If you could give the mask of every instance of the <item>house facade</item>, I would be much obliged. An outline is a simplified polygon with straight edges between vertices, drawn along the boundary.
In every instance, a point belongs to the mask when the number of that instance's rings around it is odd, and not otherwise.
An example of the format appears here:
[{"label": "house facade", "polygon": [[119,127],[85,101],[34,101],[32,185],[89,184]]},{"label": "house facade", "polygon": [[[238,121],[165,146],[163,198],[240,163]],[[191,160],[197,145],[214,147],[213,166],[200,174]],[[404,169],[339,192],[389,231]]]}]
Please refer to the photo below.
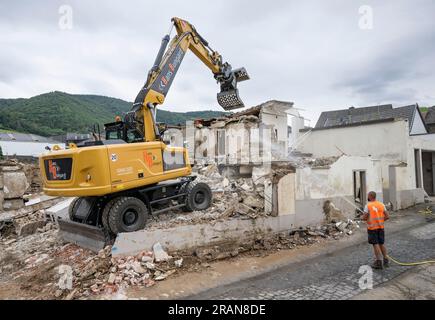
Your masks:
[{"label": "house facade", "polygon": [[[362,190],[367,191],[371,190],[376,191],[382,201],[391,203],[394,209],[402,209],[423,202],[425,195],[434,196],[434,192],[435,138],[435,134],[429,134],[423,118],[417,104],[393,109],[390,105],[353,109],[323,112],[315,127],[300,146],[299,151],[311,154],[315,157],[336,157],[349,156],[358,157],[369,160],[365,166],[358,163],[341,172],[340,176],[353,182],[353,188],[348,188],[345,195],[357,199],[359,195],[355,191],[355,184],[363,184]],[[356,181],[356,175],[362,175],[362,181]]]}]

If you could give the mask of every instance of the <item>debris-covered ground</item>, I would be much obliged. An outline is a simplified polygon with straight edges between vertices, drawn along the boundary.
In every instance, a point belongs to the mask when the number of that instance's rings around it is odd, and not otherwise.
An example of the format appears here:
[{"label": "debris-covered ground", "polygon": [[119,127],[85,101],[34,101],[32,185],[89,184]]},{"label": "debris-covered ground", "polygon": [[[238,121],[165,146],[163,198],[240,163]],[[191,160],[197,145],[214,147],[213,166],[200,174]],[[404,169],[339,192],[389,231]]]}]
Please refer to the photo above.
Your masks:
[{"label": "debris-covered ground", "polygon": [[38,226],[19,235],[15,232],[0,239],[0,298],[49,299],[116,299],[122,290],[132,286],[151,287],[168,278],[186,272],[198,272],[212,261],[234,257],[243,254],[268,254],[276,250],[291,249],[301,246],[312,244],[329,239],[337,239],[351,234],[359,224],[351,220],[294,230],[276,235],[260,236],[242,243],[228,243],[208,247],[198,248],[193,252],[183,252],[167,253],[158,242],[151,251],[145,251],[135,256],[112,259],[110,245],[97,254],[72,244],[66,244],[59,238],[57,226],[40,211],[27,218],[27,224],[34,222]]},{"label": "debris-covered ground", "polygon": [[253,179],[249,178],[228,179],[220,175],[216,165],[212,164],[201,168],[195,173],[198,179],[208,184],[211,188],[213,192],[213,203],[211,207],[205,211],[187,213],[180,210],[176,210],[160,215],[155,216],[147,223],[147,228],[152,229],[157,229],[173,227],[179,225],[193,224],[210,222],[210,223],[224,220],[230,218],[238,218],[243,217],[255,219],[255,218],[266,215],[264,211],[264,197],[263,190],[253,183]]},{"label": "debris-covered ground", "polygon": [[[182,252],[166,252],[159,243],[155,243],[152,250],[142,252],[135,256],[112,258],[110,245],[97,254],[72,244],[64,243],[59,236],[57,224],[46,210],[25,211],[4,222],[0,227],[0,298],[47,299],[114,299],[122,297],[122,292],[129,287],[141,287],[146,288],[157,285],[160,281],[188,272],[199,272],[213,261],[235,257],[239,255],[266,255],[277,250],[287,250],[349,235],[358,227],[358,223],[344,218],[332,203],[325,203],[325,224],[272,235],[258,235],[253,239],[248,239],[239,243],[229,242]],[[150,218],[147,225],[148,229],[162,229],[186,224],[211,223],[227,219],[255,219],[265,215],[264,185],[261,180],[265,177],[228,179],[220,174],[216,165],[205,165],[196,169],[197,178],[211,186],[214,197],[212,206],[207,211],[187,213],[180,211],[175,211]],[[286,174],[289,170],[284,166],[275,169],[268,179],[273,179]],[[25,194],[21,197],[34,198],[38,195]],[[23,170],[23,166],[12,170]],[[31,189],[28,182],[26,192]],[[7,163],[8,167],[17,163]]]}]

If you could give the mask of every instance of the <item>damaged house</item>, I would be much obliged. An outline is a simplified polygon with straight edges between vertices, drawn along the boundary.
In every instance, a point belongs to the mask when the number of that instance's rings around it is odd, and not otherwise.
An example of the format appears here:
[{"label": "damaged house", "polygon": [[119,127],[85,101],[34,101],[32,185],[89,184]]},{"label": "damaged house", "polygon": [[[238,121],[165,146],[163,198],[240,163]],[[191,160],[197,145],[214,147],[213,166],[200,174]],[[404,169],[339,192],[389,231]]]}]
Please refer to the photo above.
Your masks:
[{"label": "damaged house", "polygon": [[[391,203],[393,209],[403,209],[424,202],[425,194],[434,195],[433,156],[435,149],[435,134],[429,134],[422,116],[417,104],[397,108],[387,105],[323,112],[320,117],[314,129],[309,132],[305,140],[299,147],[300,152],[312,154],[313,157],[339,157],[327,173],[320,172],[314,176],[322,176],[334,189],[339,190],[342,196],[361,206],[365,204],[365,194],[371,190],[377,192],[379,199],[386,203]],[[327,196],[322,192],[314,193],[312,188],[309,195],[314,199]]]},{"label": "damaged house", "polygon": [[[303,129],[303,120],[294,109],[292,103],[269,101],[259,106],[219,119],[195,121],[195,126],[186,129],[187,141],[191,137],[194,147],[195,162],[200,168],[208,164],[217,164],[221,176],[231,178],[243,177],[252,179],[253,186],[264,202],[265,215],[284,217],[294,227],[317,224],[335,215],[340,219],[353,217],[366,203],[366,193],[371,190],[376,191],[380,200],[391,205],[394,210],[406,208],[425,201],[425,197],[435,194],[435,178],[432,168],[435,161],[435,134],[429,134],[425,123],[417,104],[396,108],[391,105],[385,105],[323,112],[314,129]],[[292,136],[288,135],[289,114],[297,116],[292,117]]]},{"label": "damaged house", "polygon": [[288,114],[292,112],[293,103],[273,100],[229,116],[218,119],[196,121],[194,133],[187,132],[188,140],[190,136],[194,146],[193,152],[195,162],[204,163],[217,163],[229,170],[228,175],[251,175],[254,167],[261,165],[264,160],[273,161],[286,161],[288,154],[289,137],[288,128]]}]

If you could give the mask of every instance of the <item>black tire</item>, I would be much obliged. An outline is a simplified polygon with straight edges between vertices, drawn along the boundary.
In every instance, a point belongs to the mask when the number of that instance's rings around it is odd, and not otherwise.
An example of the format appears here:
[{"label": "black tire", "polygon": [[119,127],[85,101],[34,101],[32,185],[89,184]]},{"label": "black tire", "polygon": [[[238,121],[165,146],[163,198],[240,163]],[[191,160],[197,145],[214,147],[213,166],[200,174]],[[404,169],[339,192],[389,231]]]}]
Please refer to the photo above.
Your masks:
[{"label": "black tire", "polygon": [[[186,192],[187,186],[188,186],[190,182],[185,182],[180,188],[178,192],[180,193],[178,194],[184,193]],[[187,197],[185,196],[178,198],[178,203],[181,204],[185,204],[186,202]],[[180,208],[183,210],[181,211],[187,212],[191,212],[186,208],[188,207],[184,206]]]},{"label": "black tire", "polygon": [[108,211],[108,223],[110,231],[115,235],[119,233],[128,232],[132,232],[140,230],[144,228],[148,217],[148,211],[147,207],[144,202],[137,198],[133,197],[117,197],[113,202],[111,207]]},{"label": "black tire", "polygon": [[208,209],[212,202],[212,192],[209,186],[202,182],[197,181],[193,181],[188,183],[185,191],[187,194],[185,201],[186,204],[183,210],[189,212]]},{"label": "black tire", "polygon": [[111,230],[109,224],[109,213],[113,206],[115,202],[118,198],[113,198],[107,202],[102,212],[101,219],[102,224],[104,229],[110,234],[108,235],[114,235]]},{"label": "black tire", "polygon": [[76,210],[76,205],[77,205],[80,198],[75,198],[71,203],[69,206],[68,211],[69,219],[72,221],[76,222],[77,220],[74,214]]}]

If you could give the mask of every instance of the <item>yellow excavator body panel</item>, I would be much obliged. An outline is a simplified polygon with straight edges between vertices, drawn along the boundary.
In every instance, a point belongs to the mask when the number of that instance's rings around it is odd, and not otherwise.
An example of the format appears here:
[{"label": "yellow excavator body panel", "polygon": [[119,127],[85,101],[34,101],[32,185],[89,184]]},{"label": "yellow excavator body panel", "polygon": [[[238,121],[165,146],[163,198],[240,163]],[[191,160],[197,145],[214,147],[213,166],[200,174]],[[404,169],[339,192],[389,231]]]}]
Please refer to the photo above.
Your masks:
[{"label": "yellow excavator body panel", "polygon": [[162,141],[151,142],[112,144],[52,151],[43,154],[40,158],[40,166],[42,174],[43,190],[47,195],[55,196],[76,197],[100,196],[138,188],[168,180],[190,175],[191,169],[186,148],[166,146]]}]

